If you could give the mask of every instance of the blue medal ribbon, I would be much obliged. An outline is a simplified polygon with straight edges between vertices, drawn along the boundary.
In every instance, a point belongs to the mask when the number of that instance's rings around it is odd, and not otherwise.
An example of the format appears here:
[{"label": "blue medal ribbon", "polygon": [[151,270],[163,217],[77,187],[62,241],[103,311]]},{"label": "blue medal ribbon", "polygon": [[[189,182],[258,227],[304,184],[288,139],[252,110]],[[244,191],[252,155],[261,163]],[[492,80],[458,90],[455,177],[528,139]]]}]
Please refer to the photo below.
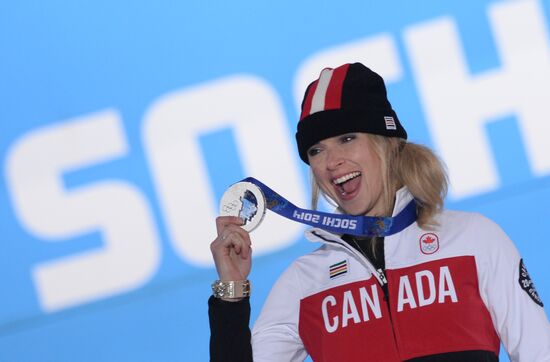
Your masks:
[{"label": "blue medal ribbon", "polygon": [[357,216],[342,214],[329,213],[299,208],[261,182],[254,178],[249,177],[242,180],[244,182],[249,182],[259,187],[262,191],[266,199],[266,207],[270,210],[288,219],[332,232],[338,234],[349,234],[357,236],[378,237],[388,236],[400,232],[417,220],[416,201],[413,199],[399,214],[394,217],[383,217]]}]

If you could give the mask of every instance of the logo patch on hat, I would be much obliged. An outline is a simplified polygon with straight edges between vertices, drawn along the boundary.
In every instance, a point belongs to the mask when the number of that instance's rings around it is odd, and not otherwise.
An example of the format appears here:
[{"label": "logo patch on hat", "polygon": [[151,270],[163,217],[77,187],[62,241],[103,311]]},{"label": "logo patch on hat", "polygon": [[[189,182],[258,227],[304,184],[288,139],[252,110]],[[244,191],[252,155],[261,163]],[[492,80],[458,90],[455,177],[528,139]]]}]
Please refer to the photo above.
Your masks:
[{"label": "logo patch on hat", "polygon": [[348,270],[348,262],[347,260],[343,260],[339,262],[334,264],[329,267],[329,273],[330,279],[333,279],[340,276],[347,274]]},{"label": "logo patch on hat", "polygon": [[439,250],[439,240],[437,235],[433,233],[426,233],[421,236],[419,241],[420,245],[420,249],[423,254],[428,255],[433,254]]},{"label": "logo patch on hat", "polygon": [[521,259],[519,265],[519,282],[520,286],[530,297],[535,303],[542,307],[543,307],[543,303],[536,290],[533,282],[531,279],[523,262],[523,259]]},{"label": "logo patch on hat", "polygon": [[388,130],[395,130],[397,129],[395,119],[391,116],[385,116],[384,119],[387,131]]}]

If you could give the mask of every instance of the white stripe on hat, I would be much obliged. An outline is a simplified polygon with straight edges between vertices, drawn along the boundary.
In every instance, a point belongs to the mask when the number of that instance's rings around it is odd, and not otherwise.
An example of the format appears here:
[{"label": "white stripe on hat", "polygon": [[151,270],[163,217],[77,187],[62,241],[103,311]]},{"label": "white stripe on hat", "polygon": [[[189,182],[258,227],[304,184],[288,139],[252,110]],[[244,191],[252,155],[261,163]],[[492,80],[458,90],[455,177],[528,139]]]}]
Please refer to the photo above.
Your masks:
[{"label": "white stripe on hat", "polygon": [[318,83],[314,94],[312,100],[311,108],[309,114],[312,114],[324,110],[325,106],[325,100],[329,84],[333,74],[334,69],[327,68],[322,71],[318,81]]},{"label": "white stripe on hat", "polygon": [[385,123],[386,125],[386,129],[389,130],[395,130],[397,129],[395,120],[394,119],[392,116],[384,116]]}]

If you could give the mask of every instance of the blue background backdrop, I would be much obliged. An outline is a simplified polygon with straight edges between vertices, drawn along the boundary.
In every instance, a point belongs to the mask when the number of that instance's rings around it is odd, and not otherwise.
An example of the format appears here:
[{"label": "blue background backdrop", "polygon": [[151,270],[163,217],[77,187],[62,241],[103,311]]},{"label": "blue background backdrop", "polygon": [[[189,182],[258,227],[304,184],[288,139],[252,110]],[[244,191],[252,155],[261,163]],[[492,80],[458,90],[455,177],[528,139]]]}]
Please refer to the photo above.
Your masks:
[{"label": "blue background backdrop", "polygon": [[[262,79],[273,91],[283,111],[283,124],[291,143],[298,115],[295,90],[297,76],[308,58],[346,44],[384,34],[394,43],[400,67],[399,80],[388,84],[389,95],[412,140],[438,149],[426,103],[419,91],[418,71],[412,63],[405,32],[444,17],[456,25],[470,76],[475,77],[502,67],[487,13],[492,6],[507,6],[510,1],[441,2],[379,1],[224,2],[192,1],[85,1],[69,2],[52,0],[44,2],[2,2],[0,6],[0,161],[3,167],[0,190],[0,361],[200,361],[208,359],[207,301],[212,280],[216,277],[212,264],[200,263],[177,252],[160,197],[150,147],[146,145],[145,115],[155,102],[170,94],[238,74],[248,74]],[[13,182],[10,165],[15,149],[29,135],[47,134],[50,126],[64,127],[76,119],[106,109],[116,110],[127,150],[102,162],[81,165],[58,173],[67,196],[81,187],[97,185],[106,180],[118,180],[132,187],[150,213],[147,220],[153,229],[158,260],[139,283],[66,305],[50,308],[42,299],[32,272],[38,264],[86,251],[103,248],[105,235],[93,228],[57,237],[57,243],[44,242],[47,238],[32,229],[17,208]],[[545,230],[550,212],[550,172],[533,172],[516,114],[506,112],[484,126],[499,181],[492,187],[449,196],[447,207],[481,212],[500,224],[520,249],[543,301],[550,303],[550,272],[547,264],[550,248]],[[248,174],[242,159],[255,156],[240,153],[239,140],[230,126],[210,132],[197,132],[195,137],[203,159],[190,159],[184,154],[174,156],[175,167],[205,168],[209,179],[180,185],[184,188],[209,188],[212,200],[190,200],[186,208],[193,209],[195,201],[215,204],[226,186]],[[315,247],[298,235],[279,247],[275,246],[256,256],[251,277],[254,283],[253,316],[255,320],[272,283],[291,260]],[[290,168],[277,170],[282,179],[288,174],[298,175],[300,190],[308,190],[308,173],[293,149],[288,150],[293,156]],[[550,25],[550,1],[526,1],[544,21],[546,39]],[[198,215],[196,227],[215,231],[213,215]],[[541,100],[550,101],[550,85],[538,90]],[[29,178],[29,182],[39,189],[41,180]],[[213,99],[212,110],[226,105]],[[550,64],[532,71],[549,72]],[[548,123],[548,114],[539,114],[543,122]],[[90,274],[91,283],[102,284]],[[463,139],[464,148],[473,140]],[[477,107],[466,102],[463,107]],[[257,137],[270,137],[258,132]]]}]

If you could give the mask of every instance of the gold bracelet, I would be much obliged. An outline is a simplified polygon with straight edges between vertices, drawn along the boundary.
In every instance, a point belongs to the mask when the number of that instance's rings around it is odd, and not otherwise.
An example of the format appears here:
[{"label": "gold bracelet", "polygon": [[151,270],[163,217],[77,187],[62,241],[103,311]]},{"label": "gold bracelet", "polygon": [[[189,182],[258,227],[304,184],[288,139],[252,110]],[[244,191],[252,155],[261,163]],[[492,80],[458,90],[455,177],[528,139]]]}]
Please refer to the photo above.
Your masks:
[{"label": "gold bracelet", "polygon": [[212,287],[213,296],[217,298],[224,298],[233,299],[247,297],[250,295],[251,289],[251,285],[249,280],[233,281],[225,281],[217,280],[212,283],[211,287]]}]

